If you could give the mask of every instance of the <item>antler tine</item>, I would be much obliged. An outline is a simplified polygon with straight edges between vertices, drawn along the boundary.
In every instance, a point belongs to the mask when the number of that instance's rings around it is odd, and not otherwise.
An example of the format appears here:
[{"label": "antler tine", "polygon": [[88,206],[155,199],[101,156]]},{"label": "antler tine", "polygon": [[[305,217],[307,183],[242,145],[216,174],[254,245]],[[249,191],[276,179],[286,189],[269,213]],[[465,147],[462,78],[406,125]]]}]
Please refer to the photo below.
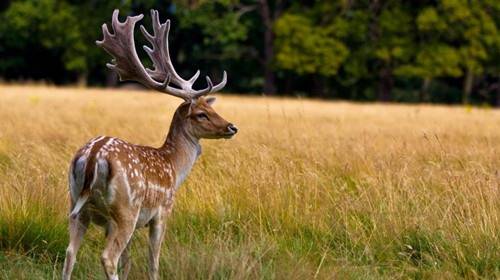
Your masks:
[{"label": "antler tine", "polygon": [[225,71],[223,71],[223,77],[220,83],[213,87],[212,92],[216,92],[219,91],[224,88],[227,82],[227,72]]},{"label": "antler tine", "polygon": [[209,76],[206,76],[207,83],[207,87],[204,89],[197,91],[193,94],[194,98],[197,98],[201,96],[206,95],[210,93],[216,92],[220,90],[226,85],[227,81],[227,74],[225,70],[223,73],[223,78],[221,82],[214,86]]},{"label": "antler tine", "polygon": [[210,78],[208,77],[210,76],[206,76],[206,79],[208,87],[207,87],[209,94],[213,88],[213,84]]},{"label": "antler tine", "polygon": [[169,84],[171,79],[171,75],[169,73],[163,82],[162,85],[164,88],[168,88],[167,87]]},{"label": "antler tine", "polygon": [[174,68],[171,61],[169,51],[168,37],[170,29],[170,21],[168,20],[162,24],[159,18],[159,13],[155,10],[151,10],[151,14],[153,31],[153,36],[141,25],[141,30],[152,46],[152,49],[144,45],[144,48],[150,58],[153,62],[154,69],[145,69],[151,77],[156,80],[163,80],[167,74],[171,74],[173,83],[185,90],[190,88],[186,86],[186,81],[181,78],[177,73]]},{"label": "antler tine", "polygon": [[152,49],[147,47],[144,48],[153,62],[154,66],[154,70],[150,69],[147,69],[148,73],[156,80],[162,80],[167,74],[171,74],[173,83],[182,89],[188,92],[192,99],[194,99],[207,94],[221,89],[226,85],[227,76],[224,72],[224,77],[223,81],[214,87],[211,82],[207,82],[208,84],[207,88],[200,90],[194,90],[192,87],[195,82],[198,78],[200,74],[199,70],[188,80],[182,79],[175,70],[170,57],[168,39],[170,28],[170,21],[168,20],[162,24],[159,18],[159,13],[155,10],[151,10],[151,14],[153,30],[153,35],[147,32],[145,28],[141,26],[143,33],[153,47]]},{"label": "antler tine", "polygon": [[[109,53],[113,58],[112,63],[108,63],[107,66],[118,73],[121,81],[128,80],[136,81],[152,89],[188,100],[195,99],[203,95],[220,90],[225,86],[227,79],[227,75],[224,70],[223,80],[214,87],[212,81],[207,76],[207,88],[200,90],[194,90],[192,87],[200,74],[199,70],[188,80],[182,79],[177,73],[174,68],[170,57],[168,39],[170,28],[170,21],[168,20],[164,23],[160,22],[158,10],[151,10],[153,34],[149,33],[144,26],[140,26],[141,31],[152,47],[143,46],[143,48],[151,59],[153,63],[153,69],[147,69],[142,65],[135,49],[134,34],[135,24],[144,17],[142,14],[137,16],[127,17],[124,22],[119,22],[119,10],[114,10],[112,17],[112,21],[113,35],[109,30],[106,24],[102,25],[103,39],[95,42],[101,47]],[[170,82],[178,87],[173,87],[169,86]]]},{"label": "antler tine", "polygon": [[197,71],[188,81],[192,86],[194,83],[198,78],[200,74],[200,70],[197,70]]},{"label": "antler tine", "polygon": [[103,32],[103,39],[100,41],[96,41],[96,44],[101,47],[113,57],[112,63],[108,63],[107,66],[118,73],[121,81],[130,80],[138,82],[149,88],[188,100],[192,98],[189,94],[182,90],[167,86],[170,80],[166,75],[163,79],[165,81],[162,83],[155,80],[149,75],[140,61],[135,48],[134,35],[135,24],[144,17],[142,14],[135,16],[129,17],[123,22],[119,22],[119,10],[115,9],[113,13],[112,20],[113,35],[109,30],[107,25],[103,24],[102,28]]},{"label": "antler tine", "polygon": [[[112,20],[113,35],[109,30],[107,24],[102,24],[103,40],[95,42],[97,45],[105,49],[113,57],[112,64],[107,64],[108,67],[118,72],[120,76],[121,80],[127,80],[132,78],[130,68],[132,66],[136,63],[135,59],[138,59],[135,50],[133,38],[133,31],[136,22],[143,18],[143,14],[132,17],[127,17],[127,20],[123,23],[119,22],[118,15],[120,11],[116,9],[113,13]],[[127,45],[128,48],[123,48],[123,45]]]},{"label": "antler tine", "polygon": [[[146,29],[143,25],[140,25],[140,29],[142,33],[148,41],[152,44],[154,43],[154,38]],[[147,46],[142,46],[145,47]]]},{"label": "antler tine", "polygon": [[[113,12],[112,17],[112,27],[115,31],[120,27],[120,23],[118,18],[119,14],[119,10],[117,9],[116,8]],[[141,17],[140,19],[142,19],[143,15],[142,14],[138,15]],[[128,17],[129,18],[128,16],[125,22],[127,22]]]}]

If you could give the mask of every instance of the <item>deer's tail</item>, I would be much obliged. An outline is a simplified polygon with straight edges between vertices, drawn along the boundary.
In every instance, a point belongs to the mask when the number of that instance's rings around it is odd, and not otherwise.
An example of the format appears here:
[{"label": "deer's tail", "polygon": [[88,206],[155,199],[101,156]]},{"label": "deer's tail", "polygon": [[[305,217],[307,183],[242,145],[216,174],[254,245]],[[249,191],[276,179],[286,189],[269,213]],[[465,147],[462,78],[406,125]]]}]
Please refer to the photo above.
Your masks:
[{"label": "deer's tail", "polygon": [[75,158],[72,162],[69,173],[70,191],[72,204],[72,208],[70,214],[70,218],[75,219],[90,197],[92,189],[98,184],[106,183],[109,172],[108,160],[91,156],[87,157],[83,155]]}]

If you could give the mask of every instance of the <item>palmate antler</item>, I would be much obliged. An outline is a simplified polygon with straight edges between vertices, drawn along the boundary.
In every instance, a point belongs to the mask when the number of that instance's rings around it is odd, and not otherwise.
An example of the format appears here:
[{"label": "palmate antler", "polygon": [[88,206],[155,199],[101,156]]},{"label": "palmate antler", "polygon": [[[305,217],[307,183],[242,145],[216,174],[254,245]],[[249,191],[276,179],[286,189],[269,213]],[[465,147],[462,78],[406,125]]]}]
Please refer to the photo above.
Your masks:
[{"label": "palmate antler", "polygon": [[[187,101],[192,100],[204,95],[221,90],[225,85],[227,81],[227,75],[225,71],[223,73],[223,78],[221,82],[214,86],[208,75],[206,78],[208,86],[204,89],[198,90],[194,90],[192,86],[199,76],[200,72],[199,69],[189,80],[185,80],[180,77],[175,70],[172,64],[169,52],[168,38],[170,26],[170,22],[168,19],[164,24],[160,23],[158,11],[151,10],[152,23],[153,27],[153,35],[147,32],[145,28],[141,25],[140,27],[143,34],[153,47],[151,48],[144,46],[144,50],[146,51],[153,62],[154,69],[145,69],[140,60],[135,49],[134,34],[135,24],[143,18],[142,14],[136,16],[128,17],[123,23],[118,20],[119,10],[114,10],[112,18],[112,26],[114,34],[110,33],[106,24],[102,25],[103,36],[103,40],[95,42],[113,57],[112,64],[108,63],[107,67],[116,71],[119,75],[121,81],[130,80],[138,82],[149,88],[165,93],[182,98]],[[169,86],[172,82],[176,87]]]}]

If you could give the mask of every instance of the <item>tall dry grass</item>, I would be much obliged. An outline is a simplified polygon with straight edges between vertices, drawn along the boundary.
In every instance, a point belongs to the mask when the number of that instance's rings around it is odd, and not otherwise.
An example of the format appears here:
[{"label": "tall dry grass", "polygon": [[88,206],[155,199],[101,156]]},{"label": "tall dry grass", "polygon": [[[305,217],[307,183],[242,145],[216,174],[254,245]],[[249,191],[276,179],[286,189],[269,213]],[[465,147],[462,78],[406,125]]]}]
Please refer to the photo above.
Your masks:
[{"label": "tall dry grass", "polygon": [[[380,105],[254,97],[222,96],[215,106],[217,112],[240,127],[240,133],[232,140],[203,141],[203,154],[178,194],[173,215],[170,219],[161,262],[161,277],[175,279],[312,279],[333,279],[426,278],[443,279],[500,277],[500,111],[424,105]],[[95,135],[113,135],[135,143],[160,146],[167,131],[172,114],[180,101],[165,95],[113,90],[87,90],[68,88],[0,86],[0,264],[0,278],[48,279],[58,277],[67,240],[66,222],[68,204],[66,170],[73,151]],[[102,231],[94,228],[87,235],[75,269],[76,279],[102,279],[99,257],[102,246]],[[132,279],[145,279],[147,240],[143,229],[134,239]]]}]

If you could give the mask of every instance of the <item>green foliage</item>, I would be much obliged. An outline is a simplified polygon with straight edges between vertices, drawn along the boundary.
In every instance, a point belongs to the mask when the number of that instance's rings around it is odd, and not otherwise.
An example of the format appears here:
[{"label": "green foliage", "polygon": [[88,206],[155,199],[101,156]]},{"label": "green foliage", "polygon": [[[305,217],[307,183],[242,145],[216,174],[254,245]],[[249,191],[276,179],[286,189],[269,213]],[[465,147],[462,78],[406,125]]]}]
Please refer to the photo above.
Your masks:
[{"label": "green foliage", "polygon": [[500,48],[500,35],[493,16],[489,14],[487,10],[480,1],[465,1],[448,0],[439,2],[436,6],[424,8],[417,16],[416,21],[422,40],[416,58],[416,62],[413,68],[420,68],[416,71],[401,71],[423,77],[461,77],[467,69],[477,74],[481,74],[484,70],[484,64],[489,58],[492,53]]},{"label": "green foliage", "polygon": [[[86,71],[87,66],[85,58],[85,53],[87,48],[82,39],[81,28],[79,24],[78,18],[74,16],[78,11],[68,3],[52,0],[41,0],[39,1],[19,1],[13,2],[7,10],[1,15],[0,36],[5,48],[12,48],[16,49],[41,47],[60,54],[63,59],[66,70]],[[0,67],[11,66],[17,63],[23,63],[23,59],[15,59],[5,64],[0,64]]]},{"label": "green foliage", "polygon": [[[122,16],[141,13],[147,15],[142,23],[149,27],[148,9],[154,8],[162,11],[162,20],[173,19],[171,34],[172,57],[182,76],[192,75],[194,65],[217,79],[221,69],[227,69],[230,75],[229,91],[254,92],[263,84],[264,67],[275,71],[277,91],[313,94],[323,92],[324,96],[371,100],[377,98],[412,101],[415,90],[431,91],[438,88],[447,90],[439,95],[428,91],[432,101],[455,102],[461,98],[454,95],[464,90],[475,102],[498,103],[495,89],[499,87],[500,60],[500,4],[493,0],[472,1],[460,0],[426,1],[254,1],[234,0],[198,1],[176,0],[172,1],[148,0],[121,1],[13,0],[0,6],[0,77],[4,79],[46,79],[61,83],[73,82],[82,77],[94,84],[108,83],[109,73],[103,66],[110,57],[93,43],[102,36],[100,26],[105,22],[109,23],[112,10],[119,7]],[[269,48],[265,48],[265,34],[270,34],[269,30],[273,31],[272,58],[268,60]],[[263,8],[266,4],[271,16],[270,23],[266,24],[262,17]],[[150,62],[139,47],[137,52],[147,66]],[[137,35],[137,47],[147,42]],[[323,90],[312,89],[310,83]]]},{"label": "green foliage", "polygon": [[317,74],[325,76],[334,76],[337,72],[340,66],[347,56],[349,51],[345,45],[334,37],[333,29],[329,27],[314,26],[310,18],[301,15],[291,14],[286,14],[279,19],[275,24],[276,42],[276,48],[277,54],[276,58],[277,66],[283,69],[290,70],[300,75],[307,74]]},{"label": "green foliage", "polygon": [[460,53],[454,48],[443,44],[429,45],[423,46],[417,54],[416,59],[414,64],[400,66],[395,72],[400,75],[415,76],[424,78],[445,77],[459,77],[462,75],[462,71],[460,67],[461,59]]},{"label": "green foliage", "polygon": [[241,57],[242,53],[241,43],[247,38],[248,28],[240,19],[240,15],[234,11],[234,6],[232,1],[222,0],[216,1],[199,1],[201,2],[196,9],[181,9],[178,15],[179,19],[180,28],[183,32],[192,31],[188,33],[196,32],[195,29],[202,34],[201,46],[196,46],[197,50],[194,55],[198,57],[209,57],[213,59],[236,59]]},{"label": "green foliage", "polygon": [[391,9],[386,9],[382,11],[379,18],[380,38],[378,41],[373,53],[375,58],[388,63],[394,63],[398,61],[404,61],[408,59],[412,53],[413,49],[412,48],[413,40],[412,36],[411,15],[401,7],[398,6]]}]

